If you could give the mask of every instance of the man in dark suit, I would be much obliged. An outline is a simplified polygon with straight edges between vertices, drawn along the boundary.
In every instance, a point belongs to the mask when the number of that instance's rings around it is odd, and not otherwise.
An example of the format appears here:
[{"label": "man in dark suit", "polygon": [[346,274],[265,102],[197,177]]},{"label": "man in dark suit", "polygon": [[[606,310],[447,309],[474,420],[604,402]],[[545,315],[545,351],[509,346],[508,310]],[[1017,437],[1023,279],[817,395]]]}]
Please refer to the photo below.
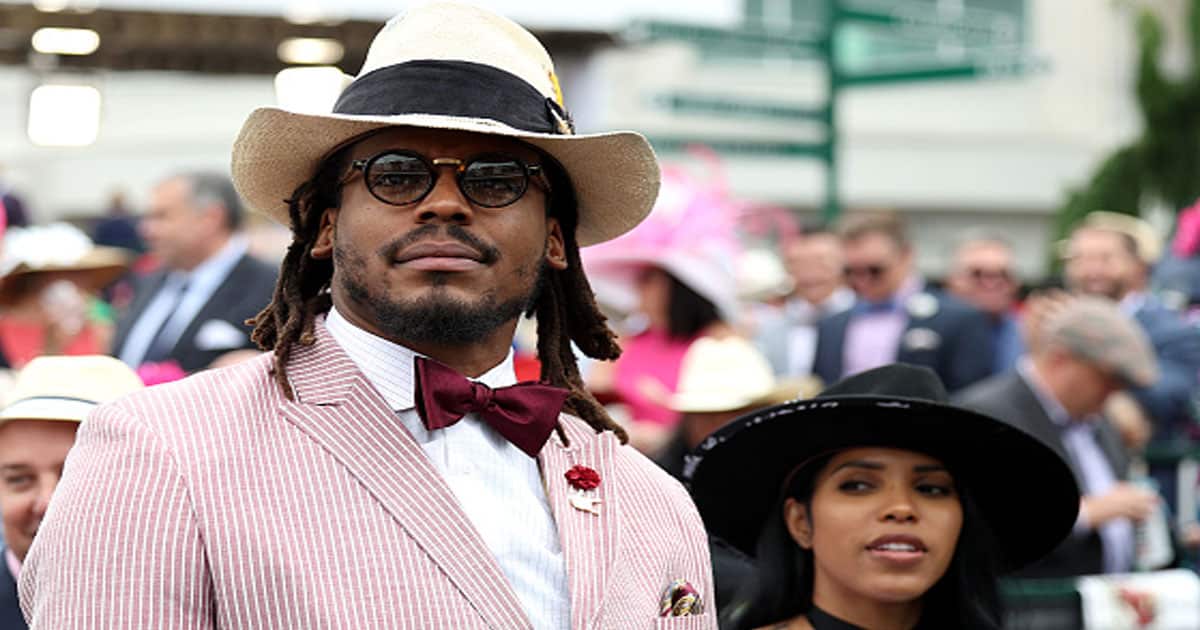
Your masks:
[{"label": "man in dark suit", "polygon": [[[1181,315],[1169,309],[1147,290],[1150,266],[1160,257],[1161,245],[1153,228],[1138,218],[1097,211],[1089,215],[1071,235],[1066,250],[1064,273],[1069,289],[1079,294],[1104,296],[1117,302],[1124,313],[1135,319],[1150,339],[1160,376],[1152,386],[1134,389],[1130,393],[1153,426],[1150,444],[1160,450],[1186,448],[1195,425],[1192,402],[1200,376],[1200,330],[1187,323]],[[1176,498],[1176,474],[1173,466],[1157,463],[1150,469],[1164,496],[1173,505]]]},{"label": "man in dark suit", "polygon": [[170,177],[155,188],[149,209],[141,221],[141,233],[161,265],[160,271],[139,280],[129,311],[119,320],[113,346],[115,355],[134,368],[146,363],[174,362],[187,373],[205,368],[217,358],[232,351],[253,348],[246,322],[272,299],[277,272],[274,267],[247,254],[247,242],[238,232],[242,217],[241,203],[229,179],[219,174],[195,173]]},{"label": "man in dark suit", "polygon": [[850,218],[840,231],[843,240],[846,280],[858,297],[854,307],[819,322],[817,347],[812,371],[828,384],[849,375],[894,362],[927,366],[935,371],[949,390],[958,390],[992,374],[993,346],[989,322],[983,313],[950,296],[926,291],[915,269],[915,256],[901,219],[893,214],[870,214]]},{"label": "man in dark suit", "polygon": [[1135,549],[1133,523],[1149,516],[1159,501],[1155,493],[1124,481],[1129,460],[1116,432],[1099,414],[1110,395],[1127,387],[1146,387],[1158,377],[1153,352],[1143,332],[1110,301],[1092,296],[1068,300],[1059,312],[1049,315],[1036,339],[1031,342],[1030,355],[1019,362],[1015,371],[999,374],[960,392],[955,401],[1024,429],[1059,451],[1071,465],[1083,494],[1079,517],[1072,535],[1050,555],[1023,571],[1022,577],[1066,577],[1087,574],[1123,572],[1133,569]]}]

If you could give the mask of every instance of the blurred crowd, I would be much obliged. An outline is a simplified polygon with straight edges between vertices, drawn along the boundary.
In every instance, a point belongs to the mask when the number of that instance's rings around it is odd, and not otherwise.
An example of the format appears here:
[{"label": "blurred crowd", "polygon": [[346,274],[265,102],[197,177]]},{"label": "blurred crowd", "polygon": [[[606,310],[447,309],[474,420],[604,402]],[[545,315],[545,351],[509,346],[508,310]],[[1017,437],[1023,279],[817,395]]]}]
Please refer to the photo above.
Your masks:
[{"label": "blurred crowd", "polygon": [[[751,206],[732,199],[716,174],[668,166],[658,204],[648,219],[624,237],[583,250],[583,260],[599,304],[621,336],[622,356],[613,362],[580,362],[586,384],[630,434],[631,443],[676,477],[684,478],[692,450],[730,420],[781,401],[809,397],[844,377],[896,362],[930,367],[958,402],[1021,426],[1062,452],[1084,496],[1075,534],[1024,576],[1057,577],[1193,566],[1200,539],[1196,463],[1200,438],[1196,401],[1200,362],[1200,331],[1195,324],[1200,297],[1200,207],[1183,211],[1170,242],[1140,218],[1108,212],[1092,213],[1053,248],[1048,260],[1060,274],[1034,287],[1018,274],[1013,245],[1004,234],[972,231],[958,235],[947,268],[921,272],[914,240],[899,213],[851,211],[835,223],[749,237],[742,226]],[[108,400],[122,393],[244,360],[259,352],[247,324],[272,297],[281,253],[253,254],[241,202],[226,175],[182,172],[158,183],[144,209],[131,210],[120,196],[88,231],[67,223],[31,224],[27,207],[11,191],[3,197],[6,226],[0,268],[0,351],[7,409],[35,399]],[[83,412],[9,413],[0,418],[0,489],[9,580],[19,570]],[[539,372],[532,323],[524,322],[514,344],[518,377],[535,380]],[[716,554],[718,589],[739,570]]]}]

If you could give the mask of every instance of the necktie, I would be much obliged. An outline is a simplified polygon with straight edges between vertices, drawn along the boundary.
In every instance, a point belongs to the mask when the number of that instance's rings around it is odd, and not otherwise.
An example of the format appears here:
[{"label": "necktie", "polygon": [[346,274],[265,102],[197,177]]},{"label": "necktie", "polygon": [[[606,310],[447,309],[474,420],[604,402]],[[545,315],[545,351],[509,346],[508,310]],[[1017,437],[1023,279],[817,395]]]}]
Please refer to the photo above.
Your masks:
[{"label": "necktie", "polygon": [[179,336],[167,334],[170,328],[170,324],[187,293],[188,285],[187,280],[182,280],[171,287],[175,294],[171,296],[171,307],[155,334],[142,360],[143,363],[163,361],[168,358]]},{"label": "necktie", "polygon": [[466,378],[454,370],[431,359],[415,357],[416,386],[414,398],[417,412],[428,431],[452,426],[465,415],[473,412],[510,442],[531,457],[535,457],[555,428],[560,411],[569,394],[566,389],[534,382],[527,382],[494,389]]}]

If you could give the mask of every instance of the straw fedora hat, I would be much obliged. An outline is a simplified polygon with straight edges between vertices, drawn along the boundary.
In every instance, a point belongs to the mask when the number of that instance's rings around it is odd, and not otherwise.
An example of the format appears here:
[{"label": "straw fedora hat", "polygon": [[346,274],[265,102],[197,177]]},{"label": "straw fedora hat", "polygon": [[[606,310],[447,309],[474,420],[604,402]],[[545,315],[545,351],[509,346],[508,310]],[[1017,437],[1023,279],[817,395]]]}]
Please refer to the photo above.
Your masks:
[{"label": "straw fedora hat", "polygon": [[234,145],[231,168],[235,186],[251,207],[286,225],[290,224],[286,201],[300,184],[312,178],[324,158],[366,133],[388,127],[403,126],[464,131],[515,138],[548,154],[562,166],[572,182],[578,203],[577,243],[582,246],[609,240],[631,229],[649,213],[659,189],[659,171],[656,157],[645,137],[633,132],[575,134],[550,57],[538,40],[518,24],[485,10],[463,4],[440,2],[415,8],[388,21],[372,42],[360,73],[348,82],[330,114],[308,115],[271,107],[257,109],[248,117]]},{"label": "straw fedora hat", "polygon": [[767,360],[753,345],[741,337],[731,336],[723,338],[702,337],[691,344],[681,362],[678,386],[667,404],[672,410],[683,413],[711,413],[733,411],[750,407],[770,405],[815,394],[814,381],[790,380],[786,382],[777,381]]},{"label": "straw fedora hat", "polygon": [[1083,225],[1100,229],[1112,231],[1125,235],[1133,240],[1136,245],[1138,257],[1147,265],[1154,265],[1161,258],[1164,249],[1162,236],[1152,224],[1136,216],[1108,211],[1094,211],[1087,214],[1084,219]]},{"label": "straw fedora hat", "polygon": [[116,358],[100,355],[82,355],[78,356],[43,356],[33,359],[17,374],[13,388],[6,394],[4,407],[0,411],[0,423],[21,419],[82,422],[93,408],[143,388],[142,382],[128,366]]},{"label": "straw fedora hat", "polygon": [[[1083,227],[1118,233],[1133,240],[1136,250],[1136,255],[1144,265],[1153,266],[1161,259],[1164,251],[1164,242],[1161,234],[1153,225],[1141,218],[1126,214],[1107,211],[1092,211],[1086,215],[1078,227]],[[1066,258],[1069,254],[1070,237],[1056,242],[1059,258]]]},{"label": "straw fedora hat", "polygon": [[119,278],[129,267],[129,258],[125,251],[117,248],[97,246],[79,229],[64,223],[55,223],[51,225],[9,229],[4,239],[3,256],[0,260],[0,304],[11,304],[18,296],[23,280],[34,274],[60,274],[88,292],[97,291]]}]

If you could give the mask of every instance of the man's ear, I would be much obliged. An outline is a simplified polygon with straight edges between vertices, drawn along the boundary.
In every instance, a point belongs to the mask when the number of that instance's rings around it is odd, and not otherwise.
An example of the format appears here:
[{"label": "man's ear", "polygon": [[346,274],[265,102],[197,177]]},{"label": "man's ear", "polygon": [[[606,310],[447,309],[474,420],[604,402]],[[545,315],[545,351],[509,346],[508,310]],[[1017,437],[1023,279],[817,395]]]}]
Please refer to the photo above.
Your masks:
[{"label": "man's ear", "polygon": [[783,507],[783,516],[789,533],[793,540],[802,548],[808,550],[812,550],[812,526],[807,507],[799,501],[793,498],[787,498]]},{"label": "man's ear", "polygon": [[309,255],[315,259],[326,259],[332,257],[333,246],[335,238],[335,227],[339,209],[337,208],[327,208],[322,215],[319,230],[316,239],[310,250]]},{"label": "man's ear", "polygon": [[565,241],[560,223],[554,218],[548,218],[547,223],[548,229],[547,233],[546,256],[546,262],[552,268],[558,270],[563,270],[567,268],[568,264],[565,249]]}]

